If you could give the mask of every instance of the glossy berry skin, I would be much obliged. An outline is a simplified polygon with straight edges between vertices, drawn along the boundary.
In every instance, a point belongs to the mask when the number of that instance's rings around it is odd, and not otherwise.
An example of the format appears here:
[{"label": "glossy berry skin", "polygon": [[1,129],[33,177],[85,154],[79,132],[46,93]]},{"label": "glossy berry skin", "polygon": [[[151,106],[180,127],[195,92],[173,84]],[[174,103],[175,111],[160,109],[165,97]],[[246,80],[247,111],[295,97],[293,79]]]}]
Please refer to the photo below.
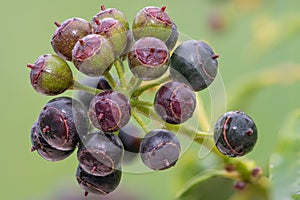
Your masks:
[{"label": "glossy berry skin", "polygon": [[94,176],[86,172],[79,166],[78,167],[76,173],[76,177],[77,181],[81,188],[85,190],[85,196],[87,196],[89,192],[94,194],[101,195],[106,195],[110,193],[115,190],[118,186],[121,180],[122,172],[118,170],[113,171],[112,173],[106,176]]},{"label": "glossy berry skin", "polygon": [[218,63],[217,60],[218,56],[213,51],[207,44],[201,41],[190,40],[185,42],[184,42],[177,47],[174,51],[171,57],[170,72],[173,80],[181,82],[188,83],[192,87],[194,91],[199,91],[204,89],[208,87],[212,83],[215,78],[217,74]]},{"label": "glossy berry skin", "polygon": [[106,37],[96,34],[91,34],[81,39],[75,44],[72,54],[73,59],[72,60],[75,66],[78,70],[86,75],[94,77],[103,75],[104,72],[108,71],[113,63],[115,58],[115,54],[111,45],[109,41],[104,38]]},{"label": "glossy berry skin", "polygon": [[169,66],[170,56],[169,51],[165,43],[160,40],[156,38],[150,37],[145,37],[140,39],[134,43],[131,49],[128,53],[128,62],[131,72],[138,78],[142,80],[153,80],[158,78],[162,76],[167,70]]},{"label": "glossy berry skin", "polygon": [[117,169],[121,169],[121,163],[123,156],[123,146],[121,141],[117,136],[112,133],[104,133],[100,131],[97,132],[89,133],[86,137],[82,139],[78,151],[77,156],[80,166],[87,172],[95,176],[104,176],[108,175]]},{"label": "glossy berry skin", "polygon": [[140,145],[140,152],[141,158],[145,165],[154,170],[162,170],[167,169],[175,165],[179,157],[181,148],[180,143],[178,139],[174,134],[167,130],[161,129],[156,129],[147,134],[143,139]]},{"label": "glossy berry skin", "polygon": [[54,23],[58,26],[57,28],[53,35],[52,39],[51,44],[55,52],[62,58],[66,60],[71,61],[72,59],[72,50],[79,39],[87,35],[92,33],[92,28],[91,24],[87,21],[83,19],[79,18],[73,18],[65,20],[62,24],[60,24],[56,22]]},{"label": "glossy berry skin", "polygon": [[165,7],[160,8],[158,7],[150,6],[144,8],[137,13],[133,21],[132,27],[133,35],[135,39],[136,40],[140,39],[144,37],[154,37],[159,39],[163,41],[167,41],[171,34],[172,30],[172,22],[169,16],[165,11]]},{"label": "glossy berry skin", "polygon": [[[81,81],[81,84],[88,85],[88,86],[102,90],[110,90],[112,89],[106,80],[103,76],[99,76],[101,77],[87,77]],[[86,109],[88,109],[91,101],[96,94],[97,93],[93,94],[88,92],[82,91],[84,90],[81,90],[77,91],[77,97],[80,102],[84,105]]]},{"label": "glossy berry skin", "polygon": [[101,9],[101,11],[95,15],[92,19],[92,23],[93,25],[97,23],[96,22],[98,19],[99,21],[105,18],[112,18],[117,20],[121,22],[127,31],[128,29],[129,31],[129,26],[128,21],[124,13],[115,8],[105,8],[102,4]]},{"label": "glossy berry skin", "polygon": [[170,51],[171,50],[175,47],[175,46],[178,40],[179,34],[176,24],[173,21],[172,23],[172,31],[170,36],[165,43]]},{"label": "glossy berry skin", "polygon": [[89,116],[92,123],[95,127],[105,132],[111,132],[116,131],[127,124],[130,119],[131,114],[131,110],[130,103],[127,97],[121,93],[116,91],[104,91],[95,96],[92,100],[90,104],[89,111]]},{"label": "glossy berry skin", "polygon": [[40,113],[38,120],[38,125],[40,128],[42,137],[46,140],[48,144],[57,149],[62,150],[73,150],[77,145],[80,137],[86,135],[88,131],[88,118],[86,112],[81,103],[76,100],[69,97],[58,97],[50,101],[45,105]]},{"label": "glossy berry skin", "polygon": [[127,124],[127,125],[119,130],[119,134],[118,135],[122,142],[124,147],[124,150],[133,153],[139,153],[139,149],[142,138],[141,130],[138,129],[138,128],[131,124]]},{"label": "glossy berry skin", "polygon": [[238,111],[230,111],[221,116],[216,123],[214,130],[214,139],[216,146],[221,153],[227,156],[232,157],[239,157],[244,155],[248,153],[252,150],[256,143],[257,139],[257,128],[253,120],[248,116],[242,112]]},{"label": "glossy berry skin", "polygon": [[104,36],[111,44],[114,51],[116,55],[117,56],[121,55],[121,53],[125,50],[127,43],[127,36],[128,32],[121,22],[113,18],[105,18],[100,20],[100,21],[96,19],[94,24],[93,27],[94,33],[97,34]]},{"label": "glossy berry skin", "polygon": [[154,107],[157,114],[165,121],[172,124],[179,124],[184,122],[188,120],[192,116],[196,106],[196,98],[195,94],[191,88],[187,85],[183,83],[171,81],[167,83],[160,87],[155,96],[154,103]]},{"label": "glossy berry skin", "polygon": [[73,77],[72,72],[68,64],[64,60],[57,56],[49,54],[46,54],[41,56],[36,60],[34,64],[28,64],[27,67],[31,68],[30,77],[32,87],[39,93],[45,95],[52,96],[57,95],[62,93],[68,89],[73,85]]},{"label": "glossy berry skin", "polygon": [[37,124],[37,121],[33,126],[31,130],[31,134],[30,136],[32,145],[31,150],[32,151],[37,151],[40,156],[45,160],[54,162],[55,161],[59,161],[64,159],[71,155],[74,151],[74,149],[72,150],[64,151],[56,149],[49,145],[42,136],[41,133],[40,129]]}]

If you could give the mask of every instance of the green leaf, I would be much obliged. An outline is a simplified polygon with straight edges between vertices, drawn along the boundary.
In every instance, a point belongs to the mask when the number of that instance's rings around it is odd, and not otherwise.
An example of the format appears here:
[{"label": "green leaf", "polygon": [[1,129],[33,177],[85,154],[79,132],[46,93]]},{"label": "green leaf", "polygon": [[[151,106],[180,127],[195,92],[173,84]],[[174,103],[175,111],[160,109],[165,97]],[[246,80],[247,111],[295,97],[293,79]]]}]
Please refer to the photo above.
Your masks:
[{"label": "green leaf", "polygon": [[181,200],[188,199],[227,199],[231,196],[234,191],[233,184],[233,180],[226,178],[222,177],[223,173],[223,171],[215,170],[211,171],[208,171],[200,174],[190,179],[185,186],[183,186],[181,190],[177,192],[176,198]]},{"label": "green leaf", "polygon": [[[279,135],[278,141],[276,146],[275,151],[271,158],[270,163],[270,177],[272,181],[273,185],[272,191],[273,199],[275,200],[292,199],[293,195],[300,191],[300,173],[299,175],[300,166],[300,109],[290,114],[292,115],[288,118]],[[299,194],[297,198],[299,199]]]},{"label": "green leaf", "polygon": [[293,200],[300,200],[300,194],[299,193],[294,195],[293,196]]}]

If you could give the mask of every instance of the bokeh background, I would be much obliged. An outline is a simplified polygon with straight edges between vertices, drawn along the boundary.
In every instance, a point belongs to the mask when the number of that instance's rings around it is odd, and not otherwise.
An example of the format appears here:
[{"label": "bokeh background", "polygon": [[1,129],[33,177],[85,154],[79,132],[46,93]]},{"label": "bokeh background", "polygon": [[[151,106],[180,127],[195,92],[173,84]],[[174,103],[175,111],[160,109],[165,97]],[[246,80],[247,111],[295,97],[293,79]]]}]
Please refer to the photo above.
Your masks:
[{"label": "bokeh background", "polygon": [[[32,89],[29,79],[29,70],[25,64],[34,62],[39,55],[53,52],[50,41],[55,28],[53,24],[54,20],[61,21],[75,16],[89,20],[98,12],[101,4],[111,7],[115,7],[124,12],[130,22],[141,8],[151,5],[157,6],[166,5],[167,11],[177,25],[180,32],[194,39],[203,40],[209,43],[220,56],[219,63],[219,72],[223,79],[227,98],[228,109],[241,109],[255,119],[259,130],[259,141],[254,150],[248,157],[255,160],[268,173],[269,158],[274,148],[279,130],[289,113],[300,106],[300,82],[296,72],[290,72],[289,66],[296,66],[300,64],[300,0],[213,0],[160,1],[132,0],[125,1],[109,0],[90,0],[86,1],[78,0],[46,0],[42,1],[34,0],[24,1],[2,1],[0,10],[1,34],[0,56],[1,66],[0,80],[1,96],[1,140],[0,151],[1,155],[0,176],[1,199],[22,200],[83,199],[83,192],[78,186],[75,179],[75,172],[77,163],[75,154],[62,162],[52,163],[43,160],[35,153],[28,152],[31,145],[29,137],[31,127],[42,107],[51,98],[38,94]],[[172,199],[177,191],[188,178],[204,167],[209,167],[211,162],[198,159],[198,145],[192,145],[190,152],[180,160],[176,167],[168,171],[142,174],[125,173],[120,187],[110,198],[117,196],[121,199]],[[266,83],[258,92],[231,102],[239,90],[238,86],[251,85],[246,82],[255,80],[262,71],[274,69],[280,67],[279,77],[283,77],[282,82],[276,80],[271,83]],[[209,190],[214,193],[216,189],[212,184]],[[272,73],[268,73],[268,78],[272,80]],[[63,95],[72,95],[71,91]],[[221,197],[215,199],[227,199]]]}]

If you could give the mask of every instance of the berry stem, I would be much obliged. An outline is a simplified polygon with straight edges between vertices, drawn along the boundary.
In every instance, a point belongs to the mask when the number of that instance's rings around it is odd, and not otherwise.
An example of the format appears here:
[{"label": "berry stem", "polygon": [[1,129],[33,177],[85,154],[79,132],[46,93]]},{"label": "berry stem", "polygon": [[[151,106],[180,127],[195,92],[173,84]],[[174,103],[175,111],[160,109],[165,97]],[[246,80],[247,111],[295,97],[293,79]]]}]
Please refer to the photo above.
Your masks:
[{"label": "berry stem", "polygon": [[139,106],[153,106],[153,102],[149,102],[143,101],[136,99],[132,99],[131,98],[130,103],[132,107]]},{"label": "berry stem", "polygon": [[[180,132],[183,134],[184,134],[192,139],[196,142],[200,144],[203,144],[207,146],[207,148],[210,148],[216,145],[210,144],[213,143],[212,137],[213,135],[212,133],[200,132],[199,131],[188,128],[186,126],[182,125],[175,125],[166,123],[159,118],[155,112],[151,109],[147,107],[141,105],[137,105],[136,108],[136,112],[138,112],[143,115],[152,119],[164,126],[165,126],[165,128],[171,131],[177,132],[180,128]],[[220,154],[218,150],[216,149],[213,150]],[[212,142],[206,142],[207,140]]]},{"label": "berry stem", "polygon": [[129,94],[132,95],[135,90],[139,87],[140,87],[140,86],[142,82],[143,81],[139,79],[134,76],[133,75],[129,82],[129,86],[131,86],[131,88]]},{"label": "berry stem", "polygon": [[200,116],[198,120],[199,120],[200,125],[203,131],[208,132],[210,128],[210,124],[207,117],[207,113],[206,113],[202,99],[196,94],[197,104],[198,109],[199,113],[199,117]]},{"label": "berry stem", "polygon": [[86,92],[88,92],[92,94],[97,94],[103,91],[86,85],[84,85],[74,80],[73,83],[72,87],[69,88],[69,90],[82,90]]},{"label": "berry stem", "polygon": [[110,73],[108,72],[106,72],[102,75],[104,76],[106,80],[113,89],[116,89],[117,85],[116,87],[116,83],[114,79]]},{"label": "berry stem", "polygon": [[124,66],[122,61],[118,58],[114,63],[114,65],[116,69],[120,82],[120,87],[124,89],[125,89],[126,85],[124,74]]},{"label": "berry stem", "polygon": [[157,81],[143,86],[135,90],[132,95],[133,99],[135,97],[137,97],[143,94],[145,91],[157,86],[161,85],[161,84],[166,82],[170,80],[170,76],[169,76],[162,78],[158,80]]},{"label": "berry stem", "polygon": [[142,127],[146,134],[150,132],[147,127],[147,126],[144,122],[133,109],[131,113],[131,114],[138,124]]}]

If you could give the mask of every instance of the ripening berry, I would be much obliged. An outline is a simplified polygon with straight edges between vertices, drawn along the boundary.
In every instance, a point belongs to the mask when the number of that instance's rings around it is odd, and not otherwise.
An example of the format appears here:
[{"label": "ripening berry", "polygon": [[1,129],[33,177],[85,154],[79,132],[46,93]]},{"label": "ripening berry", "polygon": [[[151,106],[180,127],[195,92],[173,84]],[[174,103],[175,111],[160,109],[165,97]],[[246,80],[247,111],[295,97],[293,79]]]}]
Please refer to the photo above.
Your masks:
[{"label": "ripening berry", "polygon": [[127,97],[121,93],[116,91],[105,91],[100,93],[94,97],[90,104],[89,111],[89,116],[92,123],[95,127],[105,132],[111,132],[116,131],[127,124],[130,119],[131,114],[131,110],[130,103]]},{"label": "ripening berry", "polygon": [[87,134],[88,130],[88,118],[86,112],[81,103],[76,100],[69,97],[58,97],[50,101],[45,105],[40,113],[38,120],[38,125],[40,128],[42,137],[45,139],[48,144],[57,149],[62,150],[70,150],[74,149],[77,145],[80,137],[82,137]]},{"label": "ripening berry", "polygon": [[119,184],[121,180],[122,172],[118,170],[112,171],[114,172],[106,176],[94,176],[86,172],[79,166],[78,167],[76,173],[76,177],[77,181],[81,188],[85,190],[85,196],[87,196],[89,192],[94,194],[101,195],[106,195],[110,193],[116,189]]},{"label": "ripening berry", "polygon": [[168,49],[164,42],[156,38],[152,37],[145,37],[140,39],[134,43],[131,49],[128,53],[128,62],[131,72],[138,78],[142,80],[153,80],[158,78],[162,76],[167,70],[169,66],[170,54]]},{"label": "ripening berry", "polygon": [[63,23],[54,22],[57,27],[57,28],[53,35],[52,39],[51,44],[55,52],[62,58],[66,60],[71,61],[72,59],[72,50],[79,39],[87,35],[92,33],[92,29],[91,24],[87,21],[83,19],[79,18],[73,18],[65,20]]},{"label": "ripening berry", "polygon": [[155,110],[158,115],[165,121],[172,124],[179,124],[184,122],[191,118],[195,109],[196,105],[196,97],[192,89],[187,85],[183,83],[178,82],[170,81],[159,88],[155,96],[154,105]]},{"label": "ripening berry", "polygon": [[111,44],[112,47],[116,55],[117,56],[121,55],[124,51],[127,45],[127,36],[128,32],[121,22],[113,18],[105,18],[100,20],[96,19],[95,18],[95,23],[93,26],[94,33],[97,34],[104,36]]},{"label": "ripening berry", "polygon": [[36,60],[34,64],[28,64],[27,67],[31,68],[30,76],[31,84],[34,89],[39,93],[46,95],[52,96],[57,95],[62,93],[68,89],[73,85],[73,77],[72,72],[69,66],[66,61],[56,55],[46,54],[41,56]]},{"label": "ripening berry", "polygon": [[190,40],[185,42],[184,42],[177,47],[174,51],[171,57],[170,70],[171,75],[173,80],[181,82],[186,83],[192,87],[194,91],[199,91],[204,89],[208,87],[212,83],[215,78],[217,74],[218,63],[217,61],[218,55],[213,52],[212,48],[202,41]]},{"label": "ripening berry", "polygon": [[239,157],[251,152],[256,143],[257,139],[257,128],[253,120],[248,116],[242,112],[238,111],[230,111],[221,116],[218,120],[215,125],[214,132],[214,139],[216,146],[221,153],[227,156],[232,157]]},{"label": "ripening berry", "polygon": [[115,54],[112,47],[110,42],[103,36],[96,34],[91,34],[83,38],[82,38],[76,43],[72,52],[73,59],[72,60],[76,68],[81,72],[87,75],[92,77],[99,76],[103,75],[106,71],[110,70],[115,58]]},{"label": "ripening berry", "polygon": [[118,136],[117,136],[112,133],[104,133],[100,131],[90,133],[81,140],[78,150],[77,155],[78,160],[81,168],[90,174],[96,176],[107,176],[115,170],[120,170],[121,166],[121,162],[123,157],[123,146],[121,141]]},{"label": "ripening berry", "polygon": [[154,37],[166,42],[170,36],[172,31],[172,22],[169,16],[165,11],[166,7],[164,6],[160,8],[158,7],[150,6],[142,9],[137,13],[133,21],[132,28],[134,39],[136,40],[140,39],[144,37]]},{"label": "ripening berry", "polygon": [[154,170],[162,170],[167,169],[175,165],[179,157],[181,148],[180,143],[178,139],[174,134],[167,130],[161,129],[156,129],[147,134],[143,139],[140,145],[140,152],[141,158],[145,165]]},{"label": "ripening berry", "polygon": [[40,156],[46,160],[51,161],[59,161],[64,159],[71,155],[74,152],[75,148],[71,150],[67,150],[65,151],[56,149],[49,145],[42,136],[41,133],[40,127],[38,126],[37,122],[35,122],[31,130],[31,140],[32,146],[30,150],[31,152],[36,151],[37,151]]}]

